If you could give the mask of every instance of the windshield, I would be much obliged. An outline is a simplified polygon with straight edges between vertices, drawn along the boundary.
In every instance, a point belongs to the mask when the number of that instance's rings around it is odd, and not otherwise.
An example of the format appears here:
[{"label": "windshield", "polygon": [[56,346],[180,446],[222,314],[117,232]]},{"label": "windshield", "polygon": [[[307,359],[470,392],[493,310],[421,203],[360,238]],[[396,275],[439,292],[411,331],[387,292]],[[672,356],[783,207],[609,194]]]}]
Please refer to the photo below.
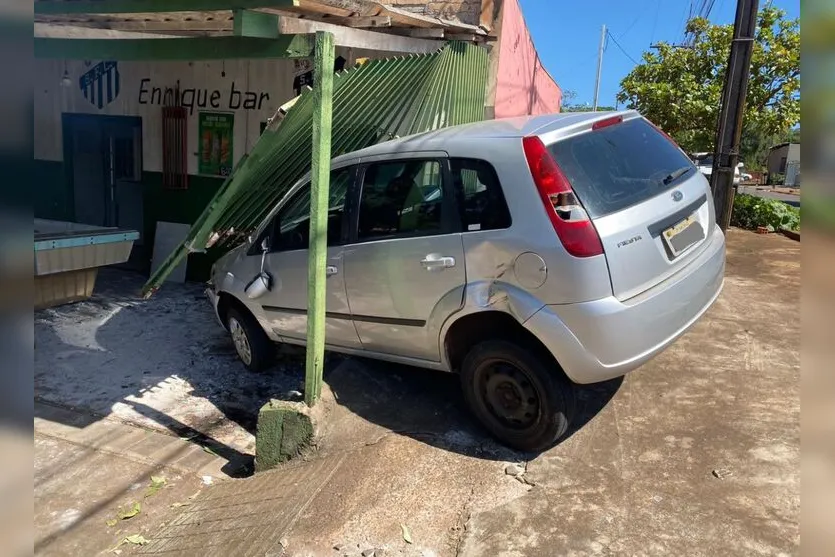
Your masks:
[{"label": "windshield", "polygon": [[599,217],[621,210],[646,200],[674,186],[696,169],[686,155],[642,117],[620,123],[583,133],[552,144],[548,148],[591,217]]}]

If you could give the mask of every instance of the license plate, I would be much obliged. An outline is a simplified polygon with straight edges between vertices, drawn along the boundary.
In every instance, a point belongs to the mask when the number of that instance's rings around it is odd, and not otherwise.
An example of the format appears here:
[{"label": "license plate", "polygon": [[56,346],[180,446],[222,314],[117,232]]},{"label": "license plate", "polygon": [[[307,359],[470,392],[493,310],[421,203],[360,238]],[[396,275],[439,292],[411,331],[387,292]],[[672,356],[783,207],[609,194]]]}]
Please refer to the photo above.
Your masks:
[{"label": "license plate", "polygon": [[681,221],[675,225],[663,231],[662,236],[673,256],[677,256],[694,244],[704,239],[705,235],[701,225],[693,215]]}]

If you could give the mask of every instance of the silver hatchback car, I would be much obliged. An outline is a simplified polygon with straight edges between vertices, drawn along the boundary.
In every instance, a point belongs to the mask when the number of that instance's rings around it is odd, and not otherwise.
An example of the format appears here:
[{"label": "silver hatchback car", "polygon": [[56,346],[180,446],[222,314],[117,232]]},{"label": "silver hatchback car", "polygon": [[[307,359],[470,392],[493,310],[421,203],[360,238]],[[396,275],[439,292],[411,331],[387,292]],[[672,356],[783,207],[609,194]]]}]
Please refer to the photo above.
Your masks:
[{"label": "silver hatchback car", "polygon": [[[507,445],[523,450],[540,450],[553,444],[568,430],[574,407],[574,385],[598,382],[626,374],[656,356],[692,326],[717,298],[724,284],[725,238],[716,224],[709,183],[675,142],[636,112],[573,113],[480,122],[390,141],[332,160],[328,232],[326,347],[332,351],[459,373],[468,406],[492,434]],[[307,249],[309,238],[309,177],[295,184],[247,243],[224,256],[214,266],[208,293],[220,320],[230,332],[244,365],[256,371],[269,365],[275,342],[305,344],[306,330]]]}]

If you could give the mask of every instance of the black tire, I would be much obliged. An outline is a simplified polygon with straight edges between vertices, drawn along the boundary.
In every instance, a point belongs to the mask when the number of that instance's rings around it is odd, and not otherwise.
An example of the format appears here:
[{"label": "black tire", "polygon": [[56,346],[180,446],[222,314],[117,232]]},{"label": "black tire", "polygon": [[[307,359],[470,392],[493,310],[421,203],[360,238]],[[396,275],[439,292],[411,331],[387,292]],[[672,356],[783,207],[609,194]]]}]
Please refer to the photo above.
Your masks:
[{"label": "black tire", "polygon": [[540,451],[552,446],[566,433],[573,417],[575,402],[574,386],[563,377],[553,361],[542,357],[538,353],[516,344],[501,340],[492,340],[479,343],[470,350],[463,362],[460,376],[465,399],[470,409],[495,438],[505,445],[521,451]]},{"label": "black tire", "polygon": [[[232,337],[233,343],[240,360],[250,371],[257,372],[265,370],[273,363],[275,355],[275,346],[255,319],[247,312],[235,307],[231,307],[226,314],[227,327]],[[236,338],[238,329],[242,334],[249,349],[247,358],[247,352],[239,341],[243,339]]]}]

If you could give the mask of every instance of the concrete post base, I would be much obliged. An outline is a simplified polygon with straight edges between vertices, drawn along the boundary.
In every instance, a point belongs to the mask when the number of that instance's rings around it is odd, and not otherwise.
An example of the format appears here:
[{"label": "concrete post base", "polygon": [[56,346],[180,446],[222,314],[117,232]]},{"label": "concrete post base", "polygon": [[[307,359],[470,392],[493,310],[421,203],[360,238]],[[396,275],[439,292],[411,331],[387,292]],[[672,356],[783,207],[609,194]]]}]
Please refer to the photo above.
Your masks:
[{"label": "concrete post base", "polygon": [[256,444],[255,471],[259,472],[271,469],[284,462],[300,454],[303,449],[310,445],[313,437],[314,427],[309,408],[304,403],[273,400],[266,404],[260,409],[257,423]]}]

